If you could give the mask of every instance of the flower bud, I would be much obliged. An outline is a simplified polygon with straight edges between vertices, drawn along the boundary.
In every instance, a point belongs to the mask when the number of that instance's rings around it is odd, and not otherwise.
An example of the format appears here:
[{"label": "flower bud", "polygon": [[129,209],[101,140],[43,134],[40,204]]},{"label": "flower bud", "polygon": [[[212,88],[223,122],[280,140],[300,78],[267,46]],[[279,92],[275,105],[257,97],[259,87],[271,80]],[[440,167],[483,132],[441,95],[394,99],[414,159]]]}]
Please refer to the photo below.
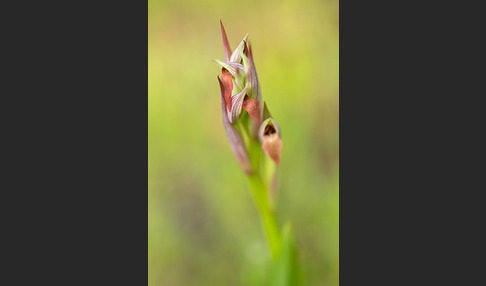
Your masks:
[{"label": "flower bud", "polygon": [[231,102],[232,107],[230,112],[228,114],[229,122],[231,123],[235,123],[241,114],[242,108],[243,106],[243,102],[245,98],[248,87],[246,86],[241,92],[233,96]]},{"label": "flower bud", "polygon": [[280,134],[281,134],[279,125],[276,122],[271,116],[265,102],[264,109],[264,118],[267,117],[260,126],[258,133],[260,142],[262,143],[262,148],[267,156],[268,156],[278,165],[280,161],[280,155],[283,143],[280,138]]},{"label": "flower bud", "polygon": [[245,44],[244,53],[245,57],[243,57],[244,67],[245,65],[245,71],[248,83],[250,87],[250,91],[248,95],[252,98],[256,98],[259,102],[261,106],[261,92],[255,65],[254,63],[251,45],[246,46],[246,42]]},{"label": "flower bud", "polygon": [[232,54],[230,58],[230,62],[242,64],[242,55],[246,44],[246,40],[248,36],[248,32]]},{"label": "flower bud", "polygon": [[224,87],[222,82],[218,76],[218,80],[220,87],[221,93],[222,111],[223,123],[228,140],[233,151],[239,163],[243,170],[247,175],[251,175],[253,172],[253,168],[246,149],[243,141],[240,135],[234,126],[229,122],[227,110],[225,106],[224,93]]}]

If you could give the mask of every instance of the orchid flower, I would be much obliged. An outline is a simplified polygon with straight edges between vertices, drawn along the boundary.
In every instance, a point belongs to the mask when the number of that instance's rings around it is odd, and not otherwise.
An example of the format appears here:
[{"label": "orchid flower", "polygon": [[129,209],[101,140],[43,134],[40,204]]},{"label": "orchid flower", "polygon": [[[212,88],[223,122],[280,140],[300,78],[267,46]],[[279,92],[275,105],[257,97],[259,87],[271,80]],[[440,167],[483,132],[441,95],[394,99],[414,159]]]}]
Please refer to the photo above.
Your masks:
[{"label": "orchid flower", "polygon": [[[275,126],[278,126],[273,118],[269,121],[262,122],[263,116],[261,90],[254,62],[251,46],[247,43],[248,33],[232,53],[230,46],[223,24],[220,21],[223,42],[224,54],[224,61],[216,59],[214,61],[221,66],[221,76],[218,76],[218,81],[220,85],[222,102],[223,122],[230,144],[240,164],[247,175],[249,175],[253,173],[248,155],[243,138],[245,135],[255,140],[260,140],[261,147],[270,158],[278,165],[280,161],[280,153],[282,146],[282,142],[280,139],[280,132],[276,132]],[[237,130],[235,127],[239,122],[244,109],[251,119],[242,130]],[[261,128],[263,135],[258,135]],[[246,131],[250,134],[241,134]]]}]

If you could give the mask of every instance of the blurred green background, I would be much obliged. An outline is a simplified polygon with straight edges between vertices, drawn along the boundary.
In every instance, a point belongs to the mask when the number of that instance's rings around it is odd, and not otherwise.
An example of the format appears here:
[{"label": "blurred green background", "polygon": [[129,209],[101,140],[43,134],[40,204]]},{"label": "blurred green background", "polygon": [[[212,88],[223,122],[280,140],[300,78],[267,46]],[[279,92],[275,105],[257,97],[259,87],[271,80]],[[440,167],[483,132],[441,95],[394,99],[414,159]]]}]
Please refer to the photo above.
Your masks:
[{"label": "blurred green background", "polygon": [[221,70],[211,59],[224,59],[219,23],[220,18],[225,26],[232,49],[236,47],[243,37],[248,33],[262,90],[262,96],[281,128],[283,144],[278,182],[278,217],[281,224],[291,220],[299,251],[299,257],[308,285],[338,285],[339,267],[339,172],[339,120],[338,70],[339,58],[339,5],[337,0],[325,1],[204,1],[149,0],[148,6],[148,285],[260,285],[265,273],[265,265],[268,255],[260,221],[244,176],[229,146],[222,124],[220,93],[217,77]]}]

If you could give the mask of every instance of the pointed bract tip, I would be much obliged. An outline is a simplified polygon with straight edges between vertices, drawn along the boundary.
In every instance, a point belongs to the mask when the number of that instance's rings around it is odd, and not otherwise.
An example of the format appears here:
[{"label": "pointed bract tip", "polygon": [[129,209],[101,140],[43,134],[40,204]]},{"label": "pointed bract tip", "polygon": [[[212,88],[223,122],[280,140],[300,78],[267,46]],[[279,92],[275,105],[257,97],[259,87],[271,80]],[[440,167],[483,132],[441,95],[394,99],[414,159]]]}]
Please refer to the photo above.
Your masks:
[{"label": "pointed bract tip", "polygon": [[249,34],[247,33],[243,39],[237,47],[233,52],[230,58],[230,62],[239,63],[240,63],[242,59],[242,54],[241,56],[242,51],[244,54],[245,43],[246,45],[246,40]]},{"label": "pointed bract tip", "polygon": [[229,43],[224,27],[221,20],[220,21],[221,30],[222,34],[223,42],[225,58],[226,61],[229,61],[231,53],[231,49]]},{"label": "pointed bract tip", "polygon": [[264,102],[263,115],[262,121],[263,120],[265,120],[271,117],[272,117],[268,108],[266,104],[266,102]]}]

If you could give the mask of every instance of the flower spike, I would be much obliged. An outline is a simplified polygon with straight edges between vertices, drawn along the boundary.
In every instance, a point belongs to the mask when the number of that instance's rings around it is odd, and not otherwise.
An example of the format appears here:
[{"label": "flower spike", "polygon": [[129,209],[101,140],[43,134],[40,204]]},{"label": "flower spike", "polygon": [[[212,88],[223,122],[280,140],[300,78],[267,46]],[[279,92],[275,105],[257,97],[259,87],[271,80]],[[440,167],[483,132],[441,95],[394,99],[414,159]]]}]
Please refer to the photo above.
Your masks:
[{"label": "flower spike", "polygon": [[[254,162],[253,166],[248,155],[248,146],[259,141],[264,152],[269,157],[278,165],[280,161],[280,155],[282,146],[282,142],[280,138],[280,128],[270,114],[266,105],[262,103],[261,90],[255,65],[251,45],[247,43],[248,33],[232,53],[225,30],[221,21],[220,21],[224,50],[224,61],[215,59],[214,61],[221,66],[222,70],[221,77],[218,76],[218,81],[220,85],[222,102],[223,120],[224,127],[231,146],[240,164],[247,174],[253,173],[253,168],[257,168],[258,164]],[[249,117],[241,121],[243,108],[248,113]],[[245,137],[245,141],[241,140]]]},{"label": "flower spike", "polygon": [[[247,177],[256,205],[260,212],[269,245],[270,254],[278,267],[282,257],[295,256],[289,243],[290,231],[285,231],[282,235],[279,229],[278,220],[274,217],[276,178],[282,147],[280,127],[271,115],[266,104],[262,101],[261,90],[255,65],[251,45],[247,43],[248,33],[232,53],[225,30],[220,20],[224,52],[224,60],[213,60],[221,67],[221,75],[217,77],[220,86],[222,115],[224,129],[232,150],[239,164]],[[285,282],[279,275],[281,268],[277,267],[271,277],[277,277],[279,281]],[[295,272],[285,276],[291,277],[294,282]],[[295,285],[289,280],[290,284]],[[290,261],[295,264],[294,260]]]}]

